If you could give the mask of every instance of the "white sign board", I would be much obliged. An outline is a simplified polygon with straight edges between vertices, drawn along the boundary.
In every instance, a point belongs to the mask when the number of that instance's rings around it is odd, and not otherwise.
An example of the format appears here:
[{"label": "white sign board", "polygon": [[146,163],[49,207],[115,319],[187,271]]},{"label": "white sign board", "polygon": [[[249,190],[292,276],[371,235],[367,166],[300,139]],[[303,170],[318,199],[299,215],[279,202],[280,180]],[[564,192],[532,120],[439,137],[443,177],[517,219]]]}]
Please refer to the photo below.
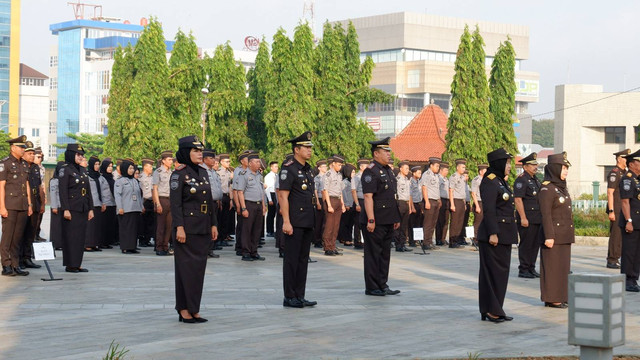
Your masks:
[{"label": "white sign board", "polygon": [[413,234],[413,239],[416,241],[420,241],[424,240],[424,235],[422,226],[418,228],[412,228]]},{"label": "white sign board", "polygon": [[38,243],[33,243],[33,248],[36,261],[45,260],[55,260],[55,255],[53,246],[51,242],[40,242]]},{"label": "white sign board", "polygon": [[474,227],[472,226],[468,226],[466,227],[465,228],[466,237],[468,238],[474,238],[475,236],[474,231]]}]

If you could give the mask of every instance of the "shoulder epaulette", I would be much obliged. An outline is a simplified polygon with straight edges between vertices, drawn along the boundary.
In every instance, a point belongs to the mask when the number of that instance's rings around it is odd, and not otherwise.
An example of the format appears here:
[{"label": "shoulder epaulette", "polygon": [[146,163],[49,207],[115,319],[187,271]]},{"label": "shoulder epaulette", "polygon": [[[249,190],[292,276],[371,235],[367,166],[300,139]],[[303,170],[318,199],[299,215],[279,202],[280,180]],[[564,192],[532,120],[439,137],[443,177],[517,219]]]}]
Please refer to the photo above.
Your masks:
[{"label": "shoulder epaulette", "polygon": [[282,165],[284,166],[288,166],[292,165],[294,161],[293,160],[289,160]]},{"label": "shoulder epaulette", "polygon": [[241,175],[245,175],[247,171],[248,170],[243,170],[238,173]]},{"label": "shoulder epaulette", "polygon": [[544,181],[543,180],[542,185],[546,185],[550,184],[550,181]]},{"label": "shoulder epaulette", "polygon": [[372,161],[368,166],[369,169],[372,169],[375,165],[374,161],[373,163]]},{"label": "shoulder epaulette", "polygon": [[174,170],[181,170],[185,168],[186,166],[185,164],[181,164]]},{"label": "shoulder epaulette", "polygon": [[619,169],[617,166],[613,168],[612,171],[613,172],[618,172],[619,170]]},{"label": "shoulder epaulette", "polygon": [[490,174],[486,177],[491,180],[495,179],[496,177],[497,176],[493,173]]},{"label": "shoulder epaulette", "polygon": [[6,157],[0,160],[1,161],[3,162],[9,159],[9,156]]},{"label": "shoulder epaulette", "polygon": [[632,177],[633,176],[631,172],[629,172],[625,175],[628,177]]}]

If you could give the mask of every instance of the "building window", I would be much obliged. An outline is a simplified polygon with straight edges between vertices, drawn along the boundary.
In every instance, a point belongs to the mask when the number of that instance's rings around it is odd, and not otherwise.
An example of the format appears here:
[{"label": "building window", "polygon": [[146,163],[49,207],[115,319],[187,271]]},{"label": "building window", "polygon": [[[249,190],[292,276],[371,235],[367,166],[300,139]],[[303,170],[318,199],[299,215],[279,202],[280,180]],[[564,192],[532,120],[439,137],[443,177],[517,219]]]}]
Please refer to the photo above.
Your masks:
[{"label": "building window", "polygon": [[58,56],[50,56],[50,67],[54,67],[58,66]]},{"label": "building window", "polygon": [[407,82],[407,87],[410,88],[418,88],[420,84],[420,70],[410,70],[408,71]]},{"label": "building window", "polygon": [[50,78],[50,89],[57,89],[57,78]]},{"label": "building window", "polygon": [[55,158],[57,155],[57,148],[53,145],[49,145],[48,153],[48,157],[51,158]]},{"label": "building window", "polygon": [[25,128],[19,127],[18,132],[18,136],[20,136],[24,135],[24,129]]},{"label": "building window", "polygon": [[605,127],[605,143],[610,144],[625,144],[626,131],[625,127]]},{"label": "building window", "polygon": [[32,135],[30,136],[34,137],[38,137],[40,136],[39,134],[39,130],[41,129],[37,128],[33,128],[32,131]]},{"label": "building window", "polygon": [[636,144],[640,143],[640,127],[636,126],[634,126],[634,141]]},{"label": "building window", "polygon": [[57,132],[57,127],[55,122],[50,122],[49,125],[49,134],[56,134]]},{"label": "building window", "polygon": [[57,99],[55,100],[49,100],[49,111],[57,111]]}]

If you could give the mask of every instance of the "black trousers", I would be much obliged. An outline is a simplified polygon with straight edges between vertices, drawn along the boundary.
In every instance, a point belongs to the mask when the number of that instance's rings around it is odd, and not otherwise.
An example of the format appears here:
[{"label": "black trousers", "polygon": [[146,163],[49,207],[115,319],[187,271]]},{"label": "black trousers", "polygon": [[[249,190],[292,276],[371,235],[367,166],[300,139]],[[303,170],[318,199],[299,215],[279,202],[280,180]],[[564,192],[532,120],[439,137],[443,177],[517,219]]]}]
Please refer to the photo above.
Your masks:
[{"label": "black trousers", "polygon": [[80,212],[74,211],[70,211],[71,215],[71,221],[63,218],[62,222],[63,256],[63,266],[73,268],[77,268],[81,267],[84,253],[84,247],[86,232],[88,221],[88,211]]},{"label": "black trousers", "polygon": [[155,240],[156,226],[156,214],[154,210],[154,205],[152,199],[146,199],[143,201],[143,205],[145,212],[141,214],[142,220],[142,230],[141,228],[142,237],[141,241],[148,244],[153,237]]},{"label": "black trousers", "polygon": [[274,233],[274,221],[276,217],[277,211],[277,197],[275,192],[271,192],[270,194],[272,201],[273,205],[268,204],[267,214],[266,221],[266,231],[269,235]]},{"label": "black trousers", "polygon": [[283,264],[283,280],[284,296],[287,298],[299,298],[303,299],[305,295],[310,246],[313,239],[314,232],[312,228],[305,228],[293,227],[293,235],[284,235],[285,249],[286,249]]},{"label": "black trousers", "polygon": [[274,228],[275,234],[275,247],[281,251],[284,251],[285,247],[285,241],[284,234],[282,230],[283,222],[283,218],[281,214],[280,213],[280,208],[279,203],[276,208],[276,213],[277,211],[275,230]]},{"label": "black trousers", "polygon": [[361,210],[360,212],[355,211],[354,220],[354,226],[353,237],[355,245],[362,246],[363,242],[362,231],[364,229],[361,224],[361,215],[365,212],[364,205],[364,199],[358,198],[357,200]]},{"label": "black trousers", "polygon": [[2,217],[2,233],[0,243],[0,258],[3,266],[11,266],[15,268],[19,266],[19,248],[24,232],[28,217],[27,215],[27,211],[8,210],[8,215],[6,218]]},{"label": "black trousers", "polygon": [[225,240],[232,233],[231,229],[233,221],[234,215],[234,211],[229,209],[230,205],[230,198],[227,194],[223,194],[223,197],[221,201],[221,207],[217,217],[218,221],[218,234],[219,232],[218,240]]},{"label": "black trousers", "polygon": [[396,249],[404,247],[408,237],[409,225],[409,219],[410,215],[409,210],[410,210],[408,201],[403,201],[397,200],[401,220],[400,221],[400,226],[395,232],[395,240],[394,238]]},{"label": "black trousers", "polygon": [[40,209],[39,205],[33,206],[34,210],[31,216],[28,216],[22,238],[20,242],[19,251],[19,258],[22,262],[22,260],[31,259],[33,256],[33,250],[32,245],[34,241],[37,234],[37,230],[39,219],[39,214],[36,210]]},{"label": "black trousers", "polygon": [[484,241],[479,243],[479,252],[480,262],[478,288],[479,302],[479,307],[480,313],[490,313],[495,316],[506,316],[503,307],[508,283],[512,244],[498,244],[496,247]]},{"label": "black trousers", "polygon": [[235,236],[235,250],[238,251],[242,251],[242,233],[243,223],[244,217],[240,214],[236,213],[236,217]]},{"label": "black trousers", "polygon": [[338,240],[345,242],[349,242],[353,241],[353,226],[356,213],[355,207],[351,206],[350,208],[341,215],[340,224],[338,232]]},{"label": "black trousers", "polygon": [[626,275],[626,285],[637,285],[640,272],[640,230],[635,230],[631,233],[628,233],[622,229],[622,250],[621,273]]},{"label": "black trousers", "polygon": [[62,248],[62,214],[58,208],[58,213],[54,214],[52,210],[51,210],[49,238],[53,245],[54,249]]},{"label": "black trousers", "polygon": [[423,221],[424,217],[423,213],[424,207],[422,202],[414,202],[414,209],[417,211],[410,215],[409,220],[409,228],[408,233],[409,243],[413,245],[415,242],[413,232],[413,228],[421,228],[423,225]]},{"label": "black trousers", "polygon": [[[607,263],[616,263],[621,256],[622,240],[622,235],[625,231],[618,225],[618,221],[610,221],[610,233],[608,245]],[[622,212],[618,211],[614,213],[619,215]]]},{"label": "black trousers", "polygon": [[316,206],[315,215],[314,238],[313,244],[321,244],[324,242],[322,237],[324,230],[325,214],[324,209],[326,206],[324,201],[320,197],[318,200],[321,204],[321,208],[319,211]]},{"label": "black trousers", "polygon": [[127,212],[122,215],[118,215],[118,219],[120,240],[120,250],[135,250],[137,244],[137,240],[138,228],[140,216],[140,212]]},{"label": "black trousers", "polygon": [[446,239],[448,225],[449,221],[450,211],[450,199],[441,198],[441,205],[439,210],[438,217],[435,230],[436,234],[436,244],[442,244]]},{"label": "black trousers", "polygon": [[464,241],[464,238],[467,237],[466,232],[466,228],[469,224],[470,213],[471,209],[470,202],[465,202],[466,208],[464,216],[463,227],[461,233],[462,240]]},{"label": "black trousers", "polygon": [[249,255],[254,256],[258,255],[258,247],[260,239],[260,235],[263,227],[263,208],[261,203],[249,201],[245,201],[245,205],[249,214],[247,218],[242,218],[242,252],[244,257]]},{"label": "black trousers", "polygon": [[370,232],[366,230],[366,226],[363,222],[363,233],[365,238],[364,245],[364,274],[366,290],[374,290],[378,289],[383,290],[388,287],[387,285],[390,261],[390,247],[394,232],[393,224],[387,225],[382,225],[376,224],[374,231]]},{"label": "black trousers", "polygon": [[[211,234],[191,234],[187,233],[185,243],[176,242],[174,250],[175,278],[175,286],[176,304],[175,309],[179,311],[186,309],[192,314],[199,313],[203,289],[204,279],[207,261],[207,256],[211,239]],[[172,232],[175,238],[175,227]]]},{"label": "black trousers", "polygon": [[540,246],[544,241],[544,236],[541,224],[532,224],[530,223],[528,227],[522,227],[520,222],[518,222],[518,230],[520,238],[520,242],[518,246],[519,266],[519,270],[522,272],[535,270],[536,259],[537,259]]}]

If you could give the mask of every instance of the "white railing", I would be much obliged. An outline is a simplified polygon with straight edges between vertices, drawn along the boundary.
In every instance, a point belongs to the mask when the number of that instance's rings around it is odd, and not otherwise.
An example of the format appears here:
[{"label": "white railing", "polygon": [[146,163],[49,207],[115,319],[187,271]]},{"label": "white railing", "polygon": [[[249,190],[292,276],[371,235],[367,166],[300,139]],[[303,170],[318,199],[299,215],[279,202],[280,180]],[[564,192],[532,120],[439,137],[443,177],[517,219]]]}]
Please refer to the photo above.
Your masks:
[{"label": "white railing", "polygon": [[572,204],[573,210],[577,210],[586,211],[590,209],[596,208],[597,209],[605,209],[607,205],[607,201],[605,200],[599,200],[595,202],[592,200],[572,200]]}]

